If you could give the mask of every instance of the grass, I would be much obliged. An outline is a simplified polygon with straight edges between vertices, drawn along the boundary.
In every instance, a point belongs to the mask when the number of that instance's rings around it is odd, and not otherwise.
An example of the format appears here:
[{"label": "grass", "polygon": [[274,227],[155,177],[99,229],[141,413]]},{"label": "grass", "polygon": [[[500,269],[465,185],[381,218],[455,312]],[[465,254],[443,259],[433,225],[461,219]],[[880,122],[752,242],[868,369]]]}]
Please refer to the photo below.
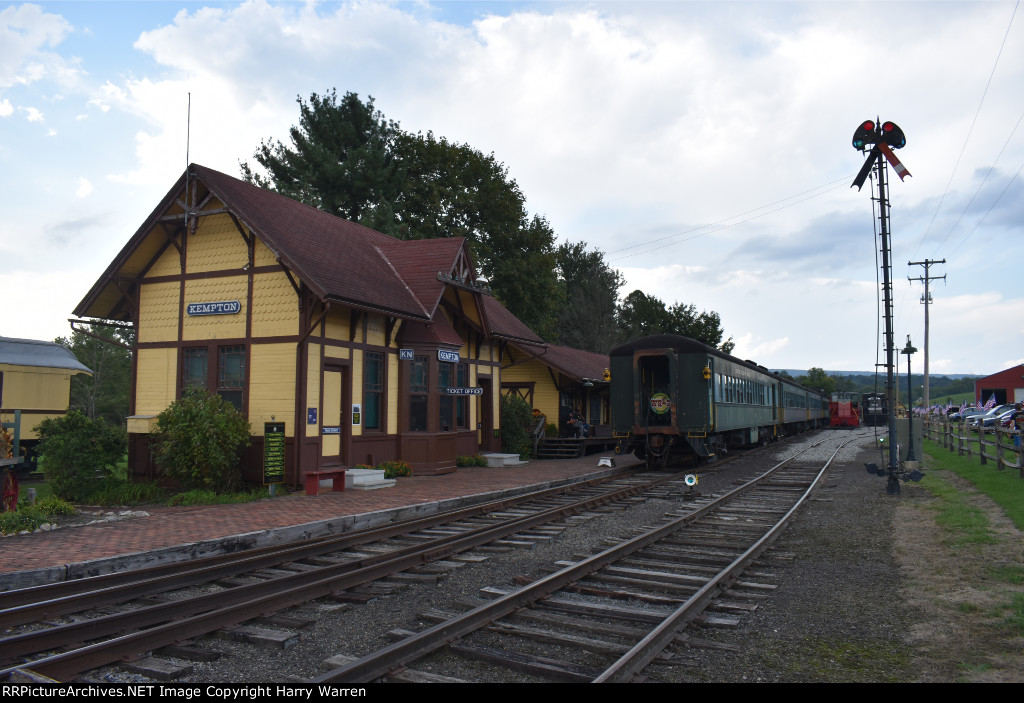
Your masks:
[{"label": "grass", "polygon": [[1012,628],[1017,636],[1024,635],[1024,594],[1019,593],[1014,596],[1011,606],[1011,612],[1006,619],[1006,626]]},{"label": "grass", "polygon": [[[81,504],[104,506],[118,506],[152,504],[163,504],[171,506],[189,506],[242,503],[255,501],[268,497],[268,489],[264,486],[254,488],[247,491],[219,494],[212,491],[194,490],[183,492],[173,492],[156,485],[147,483],[132,483],[112,478],[97,481],[95,491]],[[21,482],[19,486],[19,501],[27,501],[27,492],[30,487],[36,490],[37,503],[53,498],[53,491],[49,481],[45,481],[29,483]]]},{"label": "grass", "polygon": [[176,506],[211,505],[216,504],[231,504],[251,502],[268,497],[267,487],[253,488],[247,492],[220,494],[207,490],[193,490],[174,495],[167,501],[167,505]]},{"label": "grass", "polygon": [[[971,483],[973,487],[999,505],[1019,530],[1024,528],[1024,483],[1017,471],[1007,470],[999,471],[993,463],[982,466],[977,457],[960,456],[943,449],[935,442],[925,439],[924,444],[929,469],[951,472]],[[921,484],[938,498],[936,523],[948,531],[950,546],[961,546],[993,543],[998,541],[988,528],[988,520],[983,511],[970,505],[965,494],[934,473],[929,473]],[[1008,586],[1001,591],[1009,598],[1001,603],[988,615],[999,623],[998,627],[1007,629],[1016,637],[1024,635],[1024,593],[1019,592],[1019,588],[1024,582],[1024,564],[995,564],[987,569],[984,577]],[[963,602],[958,607],[962,613],[973,614],[978,612],[978,606]]]},{"label": "grass", "polygon": [[928,463],[929,468],[950,471],[971,483],[979,492],[989,497],[1002,508],[1007,516],[1018,529],[1024,529],[1024,482],[1015,470],[997,470],[993,462],[981,466],[977,456],[961,456],[950,452],[931,440],[925,439],[923,443],[924,450],[930,457]]},{"label": "grass", "polygon": [[963,493],[947,482],[929,472],[922,481],[922,485],[939,500],[932,508],[937,511],[935,523],[949,531],[950,537],[948,541],[951,547],[962,547],[971,544],[990,544],[996,541],[989,531],[989,525],[987,517],[983,511],[968,504]]}]

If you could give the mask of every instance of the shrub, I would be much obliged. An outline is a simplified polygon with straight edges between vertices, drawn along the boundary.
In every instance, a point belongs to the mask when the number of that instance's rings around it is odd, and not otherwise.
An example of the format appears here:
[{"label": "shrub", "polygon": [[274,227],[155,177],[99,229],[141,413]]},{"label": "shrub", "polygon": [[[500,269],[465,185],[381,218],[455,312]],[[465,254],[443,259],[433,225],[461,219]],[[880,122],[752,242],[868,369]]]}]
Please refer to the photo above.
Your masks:
[{"label": "shrub", "polygon": [[245,492],[227,493],[218,494],[212,491],[197,489],[175,495],[166,502],[168,506],[189,506],[202,505],[233,504],[251,502],[268,497],[267,487],[259,487]]},{"label": "shrub", "polygon": [[501,419],[500,423],[502,439],[502,452],[518,454],[523,458],[529,458],[532,453],[532,438],[531,433],[534,422],[530,405],[520,397],[510,394],[502,396],[501,402]]},{"label": "shrub", "polygon": [[7,512],[0,512],[0,534],[16,534],[22,531],[33,531],[45,522],[47,522],[46,516],[39,510],[33,506],[24,506],[15,511]]},{"label": "shrub", "polygon": [[41,525],[50,521],[54,515],[70,515],[76,512],[74,507],[65,501],[55,497],[51,497],[39,501],[33,505],[24,500],[20,502],[16,511],[0,513],[0,534],[15,534],[22,531],[34,531]]},{"label": "shrub", "polygon": [[241,477],[238,467],[241,449],[251,443],[251,432],[249,424],[231,404],[219,396],[202,389],[189,389],[181,399],[173,403],[158,416],[153,435],[155,457],[166,475],[179,481],[186,488],[197,488],[224,492],[241,485]]},{"label": "shrub", "polygon": [[552,422],[548,422],[545,427],[545,437],[559,437],[559,428],[557,424]]},{"label": "shrub", "polygon": [[407,477],[412,475],[411,465],[401,460],[385,461],[377,466],[377,470],[382,469],[385,471],[384,477],[387,479],[393,479],[401,477]]},{"label": "shrub", "polygon": [[117,506],[145,503],[157,503],[162,502],[166,499],[167,491],[159,486],[147,483],[132,483],[114,477],[100,482],[88,495],[83,501],[92,505]]},{"label": "shrub", "polygon": [[479,455],[463,456],[457,457],[456,462],[457,467],[487,467],[487,460],[483,456]]},{"label": "shrub", "polygon": [[72,410],[62,417],[46,419],[38,425],[37,430],[39,437],[38,452],[41,456],[42,468],[56,495],[67,500],[82,501],[93,489],[97,481],[110,476],[127,449],[127,436],[122,428],[112,426],[100,419],[91,420],[80,411]]},{"label": "shrub", "polygon": [[76,511],[73,505],[57,497],[53,496],[36,501],[35,508],[47,516],[66,515],[73,515]]}]

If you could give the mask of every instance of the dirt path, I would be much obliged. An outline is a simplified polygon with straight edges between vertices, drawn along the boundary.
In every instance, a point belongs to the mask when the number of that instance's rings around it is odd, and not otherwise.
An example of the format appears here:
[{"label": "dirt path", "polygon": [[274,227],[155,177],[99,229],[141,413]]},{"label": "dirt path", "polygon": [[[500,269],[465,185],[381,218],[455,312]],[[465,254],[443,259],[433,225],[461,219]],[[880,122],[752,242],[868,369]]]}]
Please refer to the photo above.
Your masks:
[{"label": "dirt path", "polygon": [[911,610],[908,638],[916,654],[914,666],[920,674],[919,681],[1024,682],[1024,638],[1015,634],[1021,627],[1011,627],[1007,621],[1024,607],[1024,533],[1016,529],[996,504],[951,472],[933,471],[932,475],[954,486],[966,496],[967,503],[987,515],[992,544],[958,544],[955,536],[935,524],[937,499],[923,488],[912,484],[906,487],[898,507],[894,526],[896,559],[904,576],[904,601]]}]

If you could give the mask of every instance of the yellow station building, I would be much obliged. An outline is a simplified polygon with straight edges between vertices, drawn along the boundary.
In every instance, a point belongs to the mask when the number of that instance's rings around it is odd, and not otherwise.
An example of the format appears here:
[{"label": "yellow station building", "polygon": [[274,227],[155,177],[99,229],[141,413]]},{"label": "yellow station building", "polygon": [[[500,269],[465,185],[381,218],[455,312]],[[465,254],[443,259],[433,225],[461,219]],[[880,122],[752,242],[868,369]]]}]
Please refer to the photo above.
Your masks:
[{"label": "yellow station building", "polygon": [[178,180],[74,310],[79,317],[130,323],[136,329],[129,421],[129,465],[136,474],[154,475],[147,439],[157,415],[191,386],[206,388],[232,402],[250,422],[255,438],[242,463],[245,480],[261,481],[264,423],[284,424],[286,482],[298,486],[306,473],[401,458],[419,475],[454,471],[456,456],[500,449],[499,408],[503,366],[514,343],[544,350],[547,345],[478,284],[464,239],[399,240],[194,163]]}]

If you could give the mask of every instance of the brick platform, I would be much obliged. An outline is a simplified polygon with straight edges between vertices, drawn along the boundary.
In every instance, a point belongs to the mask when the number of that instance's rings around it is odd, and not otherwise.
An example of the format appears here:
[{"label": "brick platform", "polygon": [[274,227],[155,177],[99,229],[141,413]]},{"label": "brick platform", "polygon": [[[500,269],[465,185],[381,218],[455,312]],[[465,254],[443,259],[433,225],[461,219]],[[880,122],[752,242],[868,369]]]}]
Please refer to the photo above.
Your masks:
[{"label": "brick platform", "polygon": [[[534,461],[522,466],[501,468],[474,467],[439,476],[399,478],[396,487],[381,491],[324,492],[316,496],[307,496],[300,492],[246,504],[188,507],[143,507],[151,516],[27,535],[0,537],[0,590],[141,566],[152,563],[187,559],[223,551],[344,531],[481,502],[493,498],[608,474],[614,470],[597,467],[599,454],[571,460]],[[620,459],[619,469],[633,462]]]}]

